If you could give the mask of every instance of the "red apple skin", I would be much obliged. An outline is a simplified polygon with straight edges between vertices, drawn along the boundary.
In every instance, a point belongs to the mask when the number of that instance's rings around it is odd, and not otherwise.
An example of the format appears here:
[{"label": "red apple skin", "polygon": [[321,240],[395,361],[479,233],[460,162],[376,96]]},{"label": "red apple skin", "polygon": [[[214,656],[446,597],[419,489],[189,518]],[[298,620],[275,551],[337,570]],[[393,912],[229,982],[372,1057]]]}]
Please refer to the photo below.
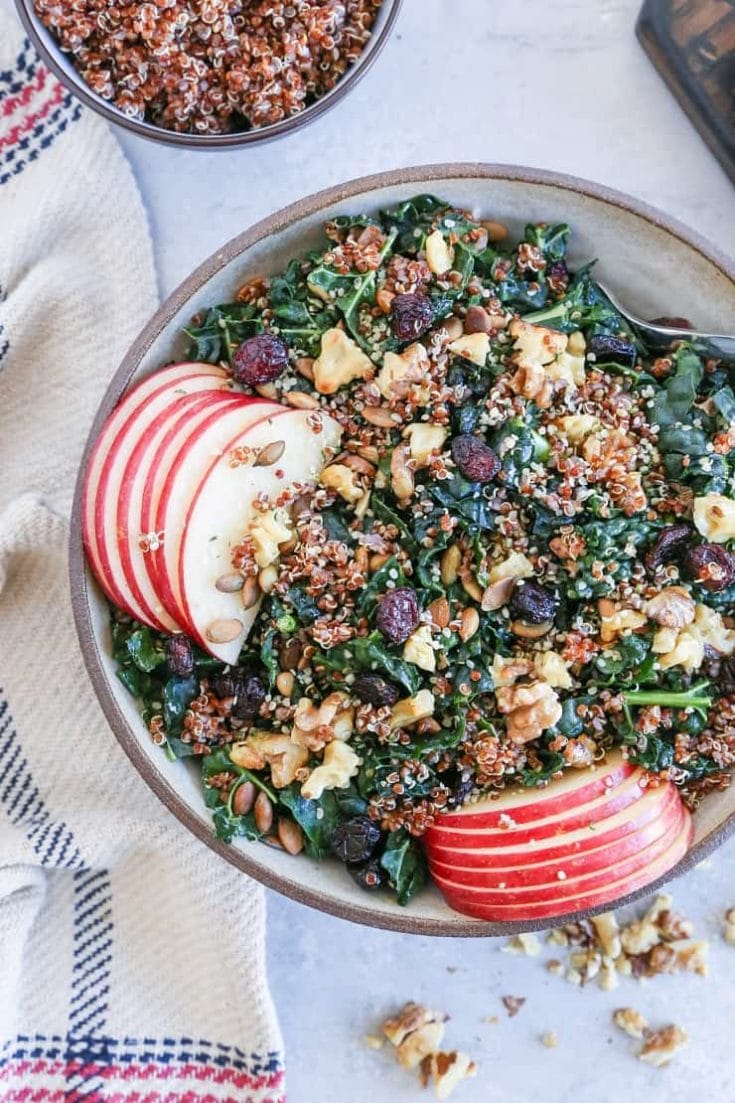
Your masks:
[{"label": "red apple skin", "polygon": [[598,824],[600,820],[623,810],[641,798],[646,790],[641,785],[647,779],[643,770],[636,772],[606,797],[600,797],[573,810],[548,818],[541,819],[520,829],[511,827],[501,828],[481,828],[467,831],[444,827],[444,815],[440,816],[426,834],[432,843],[449,847],[478,848],[493,845],[510,847],[547,838],[552,839],[566,833]]},{"label": "red apple skin", "polygon": [[136,619],[140,619],[141,612],[119,584],[121,580],[112,569],[105,544],[104,513],[111,466],[124,443],[140,418],[146,418],[151,402],[160,400],[170,394],[172,403],[178,396],[177,392],[193,382],[201,384],[210,379],[212,389],[223,387],[227,378],[223,370],[209,364],[183,363],[170,366],[143,381],[126,394],[111,413],[101,431],[88,462],[83,494],[82,525],[83,542],[89,563],[98,581],[110,600]]},{"label": "red apple skin", "polygon": [[609,871],[640,855],[646,848],[676,835],[683,824],[682,808],[674,805],[667,813],[636,829],[634,833],[620,840],[577,855],[571,854],[560,858],[531,863],[520,862],[502,867],[470,868],[439,861],[429,853],[429,865],[432,877],[473,889],[519,888],[549,884],[558,885],[560,873],[566,874],[564,880],[571,881],[577,877],[584,877],[598,871]]},{"label": "red apple skin", "polygon": [[[165,549],[163,545],[146,556],[146,563],[155,580],[154,585],[164,607],[171,616],[184,625],[184,631],[196,641],[201,643],[200,637],[186,616],[177,593],[176,582],[169,573]],[[167,509],[172,492],[178,466],[174,463],[167,475],[157,505],[154,523],[150,531],[164,531],[167,526]],[[270,416],[275,417],[289,411],[289,407],[279,407],[275,403],[253,398],[250,403],[259,403],[264,406],[263,416],[250,424],[248,429]],[[203,435],[206,430],[220,418],[216,413],[210,421],[205,422],[196,433],[186,441],[182,448],[182,452],[193,446]],[[222,445],[222,453],[229,451],[239,442],[245,431],[244,427],[235,433]],[[192,495],[196,494],[211,467],[219,460],[217,455],[199,477]],[[178,556],[172,561],[178,567]],[[180,533],[173,538],[180,542]]]},{"label": "red apple skin", "polygon": [[497,904],[459,899],[451,891],[443,893],[448,906],[459,913],[488,922],[520,923],[547,920],[553,923],[561,923],[568,916],[579,911],[604,908],[662,878],[683,858],[691,844],[693,833],[692,819],[688,816],[685,825],[678,837],[657,861],[642,869],[635,875],[612,881],[603,889],[570,896],[559,897],[552,903]]},{"label": "red apple skin", "polygon": [[489,827],[502,829],[501,815],[510,815],[516,823],[523,824],[562,813],[581,804],[607,795],[635,772],[636,768],[621,756],[619,752],[612,752],[603,765],[596,767],[594,771],[567,771],[560,780],[540,789],[526,789],[514,788],[510,794],[503,794],[495,799],[488,797],[464,806],[456,811],[442,814],[442,821],[447,828],[470,830]]},{"label": "red apple skin", "polygon": [[509,887],[505,889],[485,887],[470,888],[453,880],[434,876],[435,882],[443,893],[451,897],[453,905],[477,902],[486,905],[552,904],[560,899],[560,892],[569,895],[604,892],[612,879],[619,880],[634,878],[641,872],[655,866],[659,859],[670,850],[681,833],[687,828],[689,814],[682,805],[680,815],[675,827],[631,857],[618,862],[613,859],[612,864],[588,874],[518,887]]},{"label": "red apple skin", "polygon": [[493,832],[483,837],[483,845],[449,844],[437,843],[431,829],[423,836],[427,852],[441,862],[458,864],[468,868],[487,868],[520,864],[532,864],[543,859],[554,859],[588,851],[624,838],[660,815],[665,814],[678,796],[667,787],[649,787],[635,804],[602,819],[598,819],[589,827],[567,832],[562,827],[556,835],[539,840],[525,833],[515,848]]},{"label": "red apple skin", "polygon": [[146,475],[141,470],[141,464],[148,465],[147,476],[155,471],[149,449],[165,428],[165,433],[160,439],[162,445],[169,441],[186,426],[195,427],[197,420],[215,410],[222,410],[241,400],[236,394],[205,391],[180,397],[154,420],[141,435],[132,452],[124,470],[118,495],[117,520],[119,551],[125,581],[138,606],[145,614],[152,626],[163,632],[181,631],[181,625],[167,617],[167,624],[162,624],[159,614],[153,609],[140,587],[133,565],[133,557],[136,553],[140,536],[144,531],[140,526],[140,516],[131,516],[130,498],[139,474]]}]

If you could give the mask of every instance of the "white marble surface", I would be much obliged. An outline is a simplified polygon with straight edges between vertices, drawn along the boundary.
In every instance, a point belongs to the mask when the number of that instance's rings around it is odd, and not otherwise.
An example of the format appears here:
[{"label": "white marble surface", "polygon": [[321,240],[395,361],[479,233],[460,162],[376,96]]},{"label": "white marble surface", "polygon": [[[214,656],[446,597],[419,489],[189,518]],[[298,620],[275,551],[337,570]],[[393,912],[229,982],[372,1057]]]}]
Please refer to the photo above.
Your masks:
[{"label": "white marble surface", "polygon": [[[442,160],[505,161],[571,172],[629,191],[681,218],[731,252],[735,252],[735,196],[731,185],[649,65],[632,32],[640,0],[407,0],[394,39],[355,94],[320,122],[292,138],[251,152],[211,155],[167,150],[124,138],[150,213],[163,294],[168,293],[196,264],[229,237],[277,207],[328,184],[379,169]],[[427,1001],[451,1012],[448,1042],[468,1049],[480,1063],[480,1075],[455,1096],[466,1103],[619,1103],[685,1103],[696,1094],[711,1103],[735,1101],[735,1069],[730,1027],[735,1013],[735,949],[720,942],[720,916],[735,899],[735,845],[728,846],[706,870],[698,870],[675,887],[676,897],[713,941],[711,978],[661,978],[641,986],[629,980],[617,992],[579,991],[546,973],[538,962],[502,954],[500,943],[418,939],[354,927],[270,896],[270,969],[287,1045],[292,1103],[395,1103],[425,1098],[410,1075],[394,1066],[387,1053],[366,1051],[359,1038],[385,1013],[409,997]],[[687,1028],[692,1042],[674,1067],[660,1073],[635,1062],[630,1041],[610,1026],[610,1010],[628,1003],[640,1009],[658,1026],[673,1019]],[[524,995],[528,1001],[516,1019],[508,1019],[499,1001],[503,994]],[[560,1047],[547,1051],[538,1041],[542,1031],[556,1030]],[[495,1013],[501,1018],[495,1026],[482,1021]]]}]

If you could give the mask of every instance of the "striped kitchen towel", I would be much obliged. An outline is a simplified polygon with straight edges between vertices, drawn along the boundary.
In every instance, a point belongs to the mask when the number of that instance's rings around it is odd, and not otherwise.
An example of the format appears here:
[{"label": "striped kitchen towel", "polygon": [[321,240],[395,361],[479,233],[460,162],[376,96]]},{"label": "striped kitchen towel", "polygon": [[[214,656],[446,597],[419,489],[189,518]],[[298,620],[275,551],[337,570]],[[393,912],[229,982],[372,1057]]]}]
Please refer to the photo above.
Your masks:
[{"label": "striped kitchen towel", "polygon": [[120,751],[92,695],[76,644],[66,578],[67,512],[82,444],[101,393],[122,352],[155,304],[155,277],[145,216],[130,169],[108,127],[74,101],[40,63],[11,18],[0,9],[0,1102],[77,1103],[281,1103],[285,1098],[281,1039],[265,978],[264,900],[261,888],[217,858],[164,810]]}]

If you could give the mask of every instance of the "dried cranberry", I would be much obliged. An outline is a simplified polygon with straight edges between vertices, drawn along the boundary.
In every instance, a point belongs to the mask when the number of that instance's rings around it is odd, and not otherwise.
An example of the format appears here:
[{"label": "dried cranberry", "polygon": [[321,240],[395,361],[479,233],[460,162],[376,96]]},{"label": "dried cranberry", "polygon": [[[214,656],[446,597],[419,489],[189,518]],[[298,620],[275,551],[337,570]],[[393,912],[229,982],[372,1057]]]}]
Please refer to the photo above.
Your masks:
[{"label": "dried cranberry", "polygon": [[352,688],[353,692],[359,699],[376,707],[393,706],[400,698],[401,692],[397,687],[378,674],[366,672],[356,675]]},{"label": "dried cranberry", "polygon": [[692,531],[688,524],[680,523],[663,529],[652,546],[645,555],[645,564],[648,570],[653,573],[658,567],[678,557],[692,536]]},{"label": "dried cranberry", "polygon": [[432,326],[434,318],[434,310],[430,299],[422,292],[416,291],[411,293],[397,295],[392,304],[392,329],[394,334],[399,341],[409,341],[418,339]]},{"label": "dried cranberry", "polygon": [[703,544],[688,548],[683,558],[683,566],[687,575],[711,592],[718,592],[730,586],[735,580],[735,557],[722,546],[710,543]]},{"label": "dried cranberry", "polygon": [[377,859],[373,859],[361,865],[350,868],[350,874],[358,885],[363,889],[370,891],[381,887],[385,882],[385,875]]},{"label": "dried cranberry", "polygon": [[509,604],[509,612],[512,619],[521,619],[532,624],[539,624],[550,621],[554,618],[558,603],[558,596],[552,591],[545,588],[533,580],[519,580],[514,587]]},{"label": "dried cranberry", "polygon": [[475,782],[473,777],[464,777],[460,774],[452,787],[447,803],[449,807],[458,807],[463,805],[469,798],[475,788]]},{"label": "dried cranberry", "polygon": [[502,466],[499,458],[493,450],[475,435],[471,434],[462,434],[453,439],[451,445],[452,457],[457,467],[463,476],[472,481],[484,483],[490,482],[498,473]]},{"label": "dried cranberry", "polygon": [[403,587],[388,591],[381,599],[377,610],[376,623],[379,630],[392,642],[396,644],[403,644],[419,624],[419,608],[417,596],[414,590],[408,587]]},{"label": "dried cranberry", "polygon": [[588,355],[594,355],[596,362],[600,364],[614,362],[634,366],[637,361],[638,355],[635,344],[621,337],[603,334],[595,334],[588,340],[587,351]]},{"label": "dried cranberry", "polygon": [[560,260],[551,265],[546,272],[547,281],[551,290],[558,294],[563,294],[567,289],[569,284],[570,278],[569,272],[564,261]]},{"label": "dried cranberry", "polygon": [[705,658],[699,672],[708,680],[716,684],[717,691],[720,696],[728,696],[735,695],[735,655],[725,656],[705,645]]},{"label": "dried cranberry", "polygon": [[279,377],[288,366],[288,347],[280,337],[266,332],[247,339],[239,346],[234,356],[233,375],[237,382],[247,386],[255,386],[268,383]]},{"label": "dried cranberry", "polygon": [[337,825],[330,834],[329,840],[332,851],[339,859],[348,864],[355,864],[367,861],[371,858],[381,837],[380,827],[366,816],[356,816]]},{"label": "dried cranberry", "polygon": [[265,682],[257,672],[250,670],[244,670],[238,675],[237,699],[233,707],[233,716],[239,719],[251,719],[257,716],[266,697],[267,693]]},{"label": "dried cranberry", "polygon": [[212,694],[218,698],[233,698],[232,717],[244,720],[251,719],[258,715],[261,706],[267,694],[265,683],[260,674],[253,670],[234,667],[229,673],[217,675],[210,680],[209,687]]},{"label": "dried cranberry", "polygon": [[169,637],[166,644],[166,663],[171,674],[182,677],[190,677],[194,672],[195,666],[191,640],[185,635],[181,633]]}]

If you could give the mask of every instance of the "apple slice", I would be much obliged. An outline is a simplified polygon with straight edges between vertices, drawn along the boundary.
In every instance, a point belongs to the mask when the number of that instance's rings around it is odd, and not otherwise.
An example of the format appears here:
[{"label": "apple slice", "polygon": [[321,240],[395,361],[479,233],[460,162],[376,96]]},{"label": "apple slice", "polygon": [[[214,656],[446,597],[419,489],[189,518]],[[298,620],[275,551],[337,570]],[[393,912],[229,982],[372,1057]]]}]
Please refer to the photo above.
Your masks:
[{"label": "apple slice", "polygon": [[600,910],[646,887],[664,876],[685,856],[693,837],[693,826],[691,817],[687,811],[682,829],[666,850],[654,861],[638,870],[635,874],[617,879],[612,871],[610,881],[602,888],[574,892],[570,895],[561,895],[565,888],[559,884],[556,898],[552,901],[501,904],[484,902],[480,899],[474,900],[461,899],[450,890],[445,893],[446,902],[452,909],[469,916],[487,921],[522,923],[547,920],[553,922],[561,922],[569,915],[579,911]]},{"label": "apple slice", "polygon": [[[143,484],[137,526],[140,533],[149,545],[157,540],[156,522],[162,493],[173,478],[173,473],[187,449],[187,442],[218,423],[222,408],[213,406],[188,419],[179,420],[163,437],[151,452],[148,461],[148,471]],[[141,548],[143,569],[148,580],[148,586],[155,595],[157,604],[169,619],[181,625],[179,630],[188,631],[188,627],[180,622],[181,614],[178,610],[174,615],[162,603],[161,592],[167,581],[161,579],[158,567],[161,558],[150,551],[144,553]],[[238,394],[234,396],[250,405],[248,416],[262,416],[270,411],[281,410],[280,406],[264,399]],[[131,531],[135,528],[136,522],[132,516],[130,521]]]},{"label": "apple slice", "polygon": [[[333,419],[321,413],[316,423],[312,411],[290,409],[275,418],[262,419],[231,441],[222,454],[214,460],[195,491],[185,519],[178,558],[178,571],[174,583],[175,596],[195,639],[212,654],[226,663],[235,663],[258,610],[258,605],[244,610],[241,593],[224,592],[215,585],[219,577],[231,571],[234,548],[242,541],[255,514],[255,501],[275,501],[283,491],[295,484],[308,485],[316,481],[328,456],[338,450],[342,427]],[[274,463],[260,465],[246,464],[232,465],[229,454],[234,449],[246,448],[253,457],[275,442],[284,449]],[[227,621],[242,626],[236,638],[226,642],[213,640],[212,626]]]},{"label": "apple slice", "polygon": [[183,430],[190,434],[204,420],[215,414],[242,402],[243,395],[205,391],[183,396],[159,414],[140,436],[122,473],[117,499],[117,550],[124,579],[135,602],[145,615],[145,621],[159,630],[172,633],[183,631],[182,626],[169,615],[162,605],[148,575],[143,548],[148,530],[141,529],[141,513],[144,488],[151,479],[156,457],[172,440],[178,439]]},{"label": "apple slice", "polygon": [[643,825],[636,824],[634,831],[622,838],[576,854],[570,853],[553,859],[537,853],[538,861],[511,860],[506,865],[498,866],[489,863],[483,867],[464,867],[454,862],[439,861],[434,854],[429,858],[432,875],[451,883],[472,888],[511,889],[567,881],[616,866],[639,855],[645,848],[658,842],[665,836],[675,835],[682,825],[683,819],[681,804],[672,804],[666,812]]},{"label": "apple slice", "polygon": [[647,779],[644,770],[638,769],[620,785],[607,794],[560,814],[518,826],[513,821],[504,828],[479,827],[475,830],[462,830],[443,827],[444,816],[439,816],[436,823],[430,827],[426,837],[429,844],[470,849],[488,846],[507,847],[530,844],[545,839],[552,840],[573,831],[595,828],[603,818],[607,818],[640,800],[646,791]]},{"label": "apple slice", "polygon": [[517,844],[523,849],[511,849],[494,843],[495,836],[489,836],[484,847],[434,844],[426,837],[426,850],[431,862],[468,869],[476,868],[491,869],[516,865],[533,864],[545,860],[552,861],[591,851],[629,837],[653,821],[666,815],[679,801],[678,795],[673,787],[663,786],[646,790],[634,807],[630,806],[609,817],[577,831],[562,832],[551,838],[539,840],[534,839]]},{"label": "apple slice", "polygon": [[[248,428],[262,420],[266,423],[273,423],[290,411],[286,407],[266,400],[243,396],[240,403],[225,410],[215,410],[191,431],[185,428],[159,447],[159,455],[152,460],[151,472],[143,493],[141,531],[151,536],[144,554],[145,565],[154,590],[167,613],[189,636],[197,637],[184,611],[178,590],[178,566],[179,550],[188,512],[195,496],[210,467],[228,453]],[[214,503],[217,517],[224,517],[225,506]]]},{"label": "apple slice", "polygon": [[634,773],[635,768],[617,751],[608,755],[604,763],[582,770],[569,769],[558,779],[543,787],[522,789],[514,786],[501,792],[497,796],[482,798],[474,803],[467,804],[456,810],[441,814],[442,823],[449,828],[474,830],[487,827],[506,829],[508,818],[515,824],[523,824],[558,814],[600,796],[605,797]]},{"label": "apple slice", "polygon": [[[631,856],[618,861],[615,855],[615,843],[610,849],[610,863],[596,870],[567,877],[564,870],[553,874],[548,866],[549,879],[529,884],[512,882],[510,871],[504,875],[503,888],[499,883],[495,885],[461,883],[454,878],[436,874],[432,868],[432,876],[442,892],[451,896],[454,903],[466,901],[476,901],[485,904],[520,904],[526,902],[537,904],[552,902],[562,895],[571,895],[583,892],[603,890],[610,881],[636,875],[639,870],[653,864],[659,856],[667,851],[688,820],[689,814],[681,803],[677,815],[664,833]],[[518,876],[529,876],[527,869]],[[480,877],[480,871],[473,871],[473,876]]]},{"label": "apple slice", "polygon": [[228,389],[231,385],[225,372],[220,368],[211,364],[181,363],[165,368],[144,380],[125,395],[111,413],[103,426],[91,454],[86,470],[82,501],[82,538],[89,563],[98,581],[109,598],[132,615],[137,616],[125,587],[119,585],[121,580],[112,576],[104,551],[100,549],[101,532],[111,468],[115,462],[122,442],[142,414],[148,414],[149,403],[156,403],[159,410],[180,396],[197,389]]}]

